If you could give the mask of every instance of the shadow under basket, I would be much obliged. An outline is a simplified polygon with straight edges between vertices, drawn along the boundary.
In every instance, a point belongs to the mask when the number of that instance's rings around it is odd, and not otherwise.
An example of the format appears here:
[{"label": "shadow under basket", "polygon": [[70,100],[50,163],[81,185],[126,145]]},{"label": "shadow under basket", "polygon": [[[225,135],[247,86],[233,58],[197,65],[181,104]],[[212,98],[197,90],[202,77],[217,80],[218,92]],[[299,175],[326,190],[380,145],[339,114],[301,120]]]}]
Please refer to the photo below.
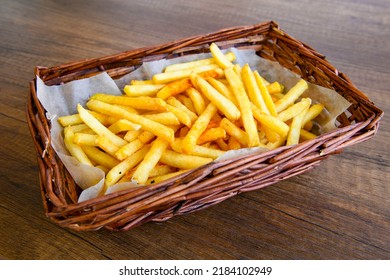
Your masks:
[{"label": "shadow under basket", "polygon": [[241,193],[256,190],[309,170],[330,155],[338,153],[346,147],[373,137],[377,131],[383,112],[378,108],[361,92],[357,89],[347,77],[328,62],[323,55],[317,52],[307,45],[293,38],[280,29],[275,22],[270,21],[254,25],[229,28],[203,35],[190,37],[156,46],[137,49],[110,56],[70,63],[54,67],[36,67],[35,74],[48,85],[56,85],[92,76],[105,71],[115,80],[135,70],[144,62],[178,57],[193,54],[209,52],[209,45],[214,42],[222,49],[233,47],[249,49],[254,49],[260,57],[277,62],[284,67],[296,73],[309,82],[335,90],[352,104],[347,111],[340,115],[337,120],[337,129],[319,136],[315,139],[293,146],[285,146],[262,153],[257,153],[223,161],[213,162],[163,182],[143,187],[125,190],[77,203],[81,189],[74,181],[51,146],[50,131],[51,125],[45,114],[45,110],[37,97],[35,79],[30,82],[30,92],[27,103],[27,118],[31,134],[36,147],[39,170],[40,187],[46,215],[57,224],[77,231],[96,230],[102,228],[113,230],[128,230],[149,221],[164,221],[176,215],[182,215],[208,207]]}]

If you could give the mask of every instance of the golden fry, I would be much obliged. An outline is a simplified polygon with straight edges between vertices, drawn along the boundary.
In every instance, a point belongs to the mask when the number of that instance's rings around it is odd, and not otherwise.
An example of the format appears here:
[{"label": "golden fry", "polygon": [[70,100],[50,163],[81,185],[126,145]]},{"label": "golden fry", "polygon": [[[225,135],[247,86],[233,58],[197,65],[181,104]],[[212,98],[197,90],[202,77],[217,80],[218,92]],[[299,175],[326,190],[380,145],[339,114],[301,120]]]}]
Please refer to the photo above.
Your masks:
[{"label": "golden fry", "polygon": [[75,133],[73,138],[73,142],[78,145],[88,145],[93,146],[97,145],[97,141],[98,135],[94,134],[90,134],[77,132],[78,133]]},{"label": "golden fry", "polygon": [[234,95],[225,84],[221,82],[221,81],[211,77],[206,78],[207,83],[208,82],[219,92],[224,96],[230,100],[234,105],[238,107],[238,104],[235,96]]},{"label": "golden fry", "polygon": [[123,118],[141,126],[143,130],[146,130],[151,132],[157,136],[159,136],[165,139],[169,142],[173,142],[174,138],[174,133],[173,129],[143,117],[139,115],[133,114],[125,110],[114,105],[112,105],[96,100],[90,100],[87,104],[88,107],[93,108],[93,110],[102,112],[103,113],[110,114],[118,118]]},{"label": "golden fry", "polygon": [[267,127],[272,130],[279,134],[280,136],[285,137],[287,136],[289,130],[289,126],[277,118],[270,115],[265,114],[261,113],[260,109],[259,109],[254,105],[252,105],[253,114],[256,119],[264,126]]},{"label": "golden fry", "polygon": [[164,85],[160,83],[161,84],[147,84],[127,85],[124,87],[124,91],[126,95],[130,97],[145,96],[152,96],[156,94]]},{"label": "golden fry", "polygon": [[208,124],[213,116],[217,111],[217,107],[212,103],[209,103],[209,104],[203,112],[198,118],[188,132],[183,141],[183,151],[186,153],[190,153],[193,149],[196,144],[198,139],[202,133],[206,130]]},{"label": "golden fry", "polygon": [[261,77],[257,71],[254,71],[254,74],[256,82],[260,90],[262,97],[267,108],[270,114],[271,115],[275,117],[277,116],[277,111],[274,103],[271,96],[270,95],[268,90],[263,81],[265,80],[261,78]]},{"label": "golden fry", "polygon": [[182,70],[173,72],[161,73],[155,74],[153,77],[153,81],[157,84],[169,83],[177,80],[187,78],[193,73],[199,73],[206,72],[211,70],[215,70],[219,68],[219,66],[215,64],[211,64],[211,65],[200,66],[192,69],[186,70]]},{"label": "golden fry", "polygon": [[301,129],[300,132],[300,140],[304,141],[309,140],[311,140],[317,137],[316,135],[304,129]]},{"label": "golden fry", "polygon": [[210,158],[202,157],[184,154],[178,153],[171,150],[165,150],[162,155],[160,159],[162,163],[181,169],[191,169],[199,167],[208,163],[212,161],[214,159]]},{"label": "golden fry", "polygon": [[230,68],[225,69],[225,76],[229,83],[235,96],[240,108],[242,118],[244,127],[246,132],[248,136],[248,146],[251,147],[259,146],[260,142],[258,137],[257,128],[253,116],[249,99],[246,93],[244,86],[241,81],[238,75]]},{"label": "golden fry", "polygon": [[308,85],[306,81],[302,79],[300,79],[282,98],[275,102],[275,106],[278,113],[284,110],[291,105],[308,89]]},{"label": "golden fry", "polygon": [[120,148],[120,147],[111,142],[111,141],[104,136],[100,135],[101,136],[98,136],[96,141],[96,145],[104,151],[113,156],[116,157],[116,153]]},{"label": "golden fry", "polygon": [[115,184],[119,180],[131,169],[136,166],[142,161],[149,150],[150,146],[149,145],[145,145],[144,147],[139,150],[130,157],[127,158],[114,167],[107,173],[105,182],[108,187],[109,187]]},{"label": "golden fry", "polygon": [[179,121],[181,123],[188,127],[190,127],[192,126],[192,122],[190,116],[184,111],[169,104],[167,104],[167,107],[168,111],[175,115],[176,117]]},{"label": "golden fry", "polygon": [[184,78],[186,79],[182,79],[174,81],[166,85],[161,89],[157,92],[156,97],[164,100],[172,96],[178,95],[179,94],[185,91],[189,88],[193,86],[189,78]]},{"label": "golden fry", "polygon": [[309,122],[317,117],[323,111],[324,107],[324,105],[320,104],[313,104],[308,110],[302,122],[302,127],[303,127]]},{"label": "golden fry", "polygon": [[[266,86],[267,89],[269,93],[270,94],[283,93],[284,87],[284,86],[277,82],[274,82]],[[265,85],[264,80],[264,79],[262,79],[262,80]]]},{"label": "golden fry", "polygon": [[308,108],[309,107],[311,103],[311,99],[309,98],[303,98],[302,100],[292,105],[283,111],[279,112],[278,117],[278,119],[282,121],[283,122],[285,122],[295,117],[296,116],[306,108]]},{"label": "golden fry", "polygon": [[111,142],[116,145],[120,147],[125,145],[127,142],[113,133],[107,128],[102,124],[91,114],[79,104],[78,104],[77,108],[81,119],[97,134],[105,137]]},{"label": "golden fry", "polygon": [[110,169],[119,164],[119,161],[110,155],[93,146],[82,146],[82,148],[86,155],[95,162],[100,165],[102,165],[107,168]]},{"label": "golden fry", "polygon": [[[216,63],[214,58],[207,58],[205,59],[197,60],[188,62],[180,63],[169,65],[165,68],[164,72],[170,72],[182,70],[192,69],[197,67],[207,65],[214,64]],[[229,52],[225,54],[226,59],[231,62],[235,60],[235,54],[231,52]]]},{"label": "golden fry", "polygon": [[74,133],[71,128],[72,127],[66,127],[64,131],[64,142],[66,147],[71,155],[76,158],[79,162],[90,166],[94,166],[93,165],[91,161],[84,152],[81,147],[75,144],[73,139],[74,137]]},{"label": "golden fry", "polygon": [[[131,97],[125,96],[118,96],[106,94],[96,94],[91,97],[91,99],[101,101],[109,104],[116,105],[121,105],[130,106],[130,110],[137,109],[149,110],[162,111],[166,111],[166,104],[162,99],[146,96]],[[131,112],[134,113],[136,112]]]},{"label": "golden fry", "polygon": [[228,134],[237,140],[241,145],[245,146],[249,145],[248,144],[247,134],[236,125],[230,121],[226,118],[223,118],[220,124],[220,125],[226,132]]},{"label": "golden fry", "polygon": [[191,76],[191,80],[193,84],[197,86],[200,90],[202,94],[208,98],[225,116],[231,120],[237,120],[240,116],[240,112],[233,102],[228,99],[221,94],[204,79],[197,74],[193,73]]},{"label": "golden fry", "polygon": [[147,114],[143,114],[142,116],[151,120],[167,126],[172,125],[179,125],[180,123],[179,119],[171,112],[162,112],[164,113]]},{"label": "golden fry", "polygon": [[210,128],[206,130],[202,133],[198,139],[197,144],[200,145],[205,144],[203,143],[215,141],[218,139],[222,139],[226,138],[226,131],[221,127],[217,127],[213,128]]},{"label": "golden fry", "polygon": [[249,98],[255,106],[259,108],[264,114],[270,114],[270,113],[264,99],[263,98],[262,93],[260,89],[263,84],[257,84],[257,79],[256,79],[254,74],[250,68],[248,64],[245,64],[242,70],[242,79],[246,89],[247,89],[248,94]]},{"label": "golden fry", "polygon": [[120,119],[108,127],[108,128],[112,133],[117,134],[121,132],[132,130],[137,130],[137,125],[134,124],[127,120],[123,119]]},{"label": "golden fry", "polygon": [[195,108],[195,110],[198,116],[204,111],[206,107],[206,103],[200,92],[195,89],[195,88],[192,87],[188,89],[186,91],[189,97],[192,101]]},{"label": "golden fry", "polygon": [[223,69],[231,67],[233,67],[233,66],[232,62],[227,59],[218,46],[214,43],[213,42],[210,46],[210,50],[217,64]]},{"label": "golden fry", "polygon": [[[226,152],[225,151],[218,149],[210,148],[199,145],[194,145],[192,148],[191,152],[189,154],[191,155],[215,159],[224,154]],[[176,138],[174,143],[171,144],[172,149],[176,152],[181,154],[184,152],[183,149],[183,139],[177,138]]]},{"label": "golden fry", "polygon": [[181,103],[179,100],[174,97],[171,97],[166,100],[166,101],[168,104],[179,109],[185,113],[190,117],[191,123],[193,123],[198,117],[198,116]]},{"label": "golden fry", "polygon": [[151,145],[150,149],[146,154],[144,158],[138,166],[135,171],[133,175],[133,180],[134,180],[139,184],[145,184],[147,180],[152,169],[156,166],[160,159],[162,155],[168,146],[169,145],[168,141],[165,140],[161,138],[157,138]]},{"label": "golden fry", "polygon": [[159,183],[160,182],[171,178],[179,175],[188,171],[189,170],[180,170],[178,171],[166,174],[153,177],[149,178],[145,184],[146,185]]},{"label": "golden fry", "polygon": [[181,94],[177,96],[177,99],[189,110],[197,116],[197,113],[194,105],[191,99],[188,97],[182,94]]},{"label": "golden fry", "polygon": [[302,125],[303,119],[305,115],[308,110],[308,107],[306,107],[303,111],[293,118],[287,138],[286,146],[294,145],[299,143],[300,133]]}]

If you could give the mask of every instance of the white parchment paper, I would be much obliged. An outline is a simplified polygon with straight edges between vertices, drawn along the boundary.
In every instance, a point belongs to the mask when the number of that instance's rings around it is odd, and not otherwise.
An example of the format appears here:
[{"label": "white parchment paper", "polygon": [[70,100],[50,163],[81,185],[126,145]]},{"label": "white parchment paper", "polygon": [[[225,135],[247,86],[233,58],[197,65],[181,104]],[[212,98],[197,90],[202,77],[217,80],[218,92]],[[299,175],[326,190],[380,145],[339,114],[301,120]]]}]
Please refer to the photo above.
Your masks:
[{"label": "white parchment paper", "polygon": [[[73,81],[63,85],[51,86],[46,86],[41,79],[37,76],[37,96],[47,112],[47,118],[51,120],[52,127],[51,132],[52,146],[76,182],[83,190],[79,198],[80,202],[96,197],[101,194],[104,184],[104,172],[97,168],[81,164],[74,158],[70,156],[65,147],[62,134],[63,129],[57,121],[57,117],[77,113],[77,104],[85,105],[90,96],[96,93],[106,93],[116,95],[123,94],[122,88],[133,79],[150,79],[154,74],[162,72],[167,65],[182,62],[211,57],[211,54],[200,54],[165,60],[147,62],[135,71],[117,80],[113,80],[107,73],[102,73],[90,78]],[[225,51],[233,51],[236,56],[235,62],[242,66],[248,63],[252,70],[257,70],[261,76],[270,82],[277,81],[285,86],[287,90],[297,83],[300,77],[276,63],[260,58],[251,50],[238,50],[233,48]],[[336,128],[335,123],[336,117],[347,109],[351,105],[344,98],[332,90],[309,83],[309,88],[302,97],[310,97],[313,103],[323,103],[326,109],[318,119],[321,134]],[[223,159],[235,156],[255,152],[260,148],[251,148],[225,153]],[[111,187],[105,192],[107,193],[134,186],[130,183],[121,183]]]}]

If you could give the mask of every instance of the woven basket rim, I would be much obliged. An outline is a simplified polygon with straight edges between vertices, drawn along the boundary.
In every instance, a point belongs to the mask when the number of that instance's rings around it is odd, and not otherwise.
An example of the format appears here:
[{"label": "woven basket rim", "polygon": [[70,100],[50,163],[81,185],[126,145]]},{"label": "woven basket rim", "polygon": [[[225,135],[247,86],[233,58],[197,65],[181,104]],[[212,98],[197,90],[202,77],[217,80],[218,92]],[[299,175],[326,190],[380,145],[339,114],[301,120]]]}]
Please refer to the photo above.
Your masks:
[{"label": "woven basket rim", "polygon": [[[244,34],[253,30],[262,30],[264,37],[272,32],[272,39],[277,42],[282,42],[298,52],[305,59],[314,59],[320,61],[322,67],[320,72],[338,81],[340,87],[345,88],[356,102],[356,107],[362,106],[365,108],[361,113],[357,107],[357,116],[363,120],[321,135],[315,139],[290,147],[285,146],[263,153],[226,160],[222,162],[213,162],[207,165],[158,184],[147,187],[143,190],[133,189],[120,191],[100,197],[81,202],[72,202],[66,201],[64,192],[70,192],[63,186],[58,186],[53,183],[64,184],[71,184],[71,179],[57,177],[64,174],[63,167],[54,152],[49,149],[46,155],[42,146],[50,144],[50,124],[41,111],[43,107],[36,95],[36,78],[30,82],[30,95],[27,103],[26,112],[30,131],[36,145],[40,179],[41,192],[46,215],[58,224],[67,227],[77,230],[95,230],[103,227],[113,230],[127,230],[150,220],[165,220],[177,215],[189,213],[220,202],[230,196],[217,194],[215,198],[208,194],[209,188],[199,190],[192,186],[196,181],[202,186],[202,180],[209,176],[223,176],[223,172],[218,173],[218,169],[227,166],[233,170],[246,167],[246,165],[235,167],[241,162],[246,161],[262,165],[262,158],[267,158],[264,164],[279,166],[291,166],[291,170],[284,171],[280,178],[276,174],[272,179],[267,179],[268,173],[264,176],[265,180],[260,182],[260,188],[308,170],[317,164],[321,160],[332,154],[338,153],[347,146],[369,139],[377,132],[383,113],[368,97],[354,86],[347,76],[340,72],[326,60],[324,55],[319,53],[309,46],[293,38],[283,31],[275,21],[269,21],[263,23],[227,28],[214,32],[202,35],[198,35],[158,45],[135,49],[103,57],[76,61],[51,67],[35,66],[35,77],[41,77],[45,82],[54,80],[64,84],[68,81],[61,81],[61,75],[69,75],[70,79],[95,74],[99,71],[106,71],[106,65],[112,63],[135,60],[152,57],[153,58],[179,54],[190,46],[198,51],[204,43],[211,40],[217,42],[230,42]],[[165,205],[160,205],[152,200],[149,204],[155,206],[149,209],[135,198],[131,197],[131,193],[139,193],[147,198],[153,198],[153,194],[148,195],[148,191],[152,193],[157,191],[164,201]],[[132,213],[129,209],[132,200],[139,204],[140,212],[126,215],[125,211]],[[248,187],[242,188],[236,187],[233,195],[258,188],[248,183]],[[174,201],[170,202],[161,194],[161,190],[173,192]],[[99,220],[101,213],[110,213],[110,218],[106,220]],[[95,210],[98,214],[94,219],[82,219],[93,215]],[[291,158],[298,155],[303,162],[295,161]],[[197,198],[208,202],[197,204]],[[178,184],[177,178],[187,181]],[[255,171],[262,175],[262,167]],[[321,146],[321,157],[316,155],[319,150]],[[111,208],[116,207],[120,209],[109,212]],[[190,192],[185,193],[186,190],[193,187]],[[180,189],[176,195],[175,188]],[[127,205],[122,208],[116,205]],[[68,196],[78,196],[73,193]]]}]

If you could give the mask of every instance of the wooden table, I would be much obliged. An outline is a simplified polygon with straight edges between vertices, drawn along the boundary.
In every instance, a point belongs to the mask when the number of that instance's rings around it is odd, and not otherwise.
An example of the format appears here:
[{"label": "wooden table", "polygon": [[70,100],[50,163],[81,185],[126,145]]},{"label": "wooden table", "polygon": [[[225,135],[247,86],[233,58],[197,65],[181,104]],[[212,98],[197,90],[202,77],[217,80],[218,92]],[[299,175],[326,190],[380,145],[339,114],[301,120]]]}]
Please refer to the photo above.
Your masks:
[{"label": "wooden table", "polygon": [[[390,107],[389,91],[390,87],[390,2],[385,0],[339,1],[254,1],[249,0],[209,1],[128,1],[120,0],[98,1],[50,1],[4,0],[0,8],[0,139],[1,143],[0,226],[0,257],[6,259],[390,259],[390,160],[389,145],[390,133],[389,116],[385,113]],[[370,140],[348,148],[340,155],[333,156],[311,171],[258,191],[242,194],[207,209],[161,223],[150,222],[127,232],[111,232],[104,230],[93,232],[76,232],[56,226],[44,215],[39,187],[36,154],[27,125],[25,111],[29,82],[34,76],[34,65],[53,66],[72,61],[108,55],[132,49],[214,31],[227,27],[259,23],[273,19],[288,33],[326,55],[328,60],[343,72],[385,112],[378,134]]]}]

